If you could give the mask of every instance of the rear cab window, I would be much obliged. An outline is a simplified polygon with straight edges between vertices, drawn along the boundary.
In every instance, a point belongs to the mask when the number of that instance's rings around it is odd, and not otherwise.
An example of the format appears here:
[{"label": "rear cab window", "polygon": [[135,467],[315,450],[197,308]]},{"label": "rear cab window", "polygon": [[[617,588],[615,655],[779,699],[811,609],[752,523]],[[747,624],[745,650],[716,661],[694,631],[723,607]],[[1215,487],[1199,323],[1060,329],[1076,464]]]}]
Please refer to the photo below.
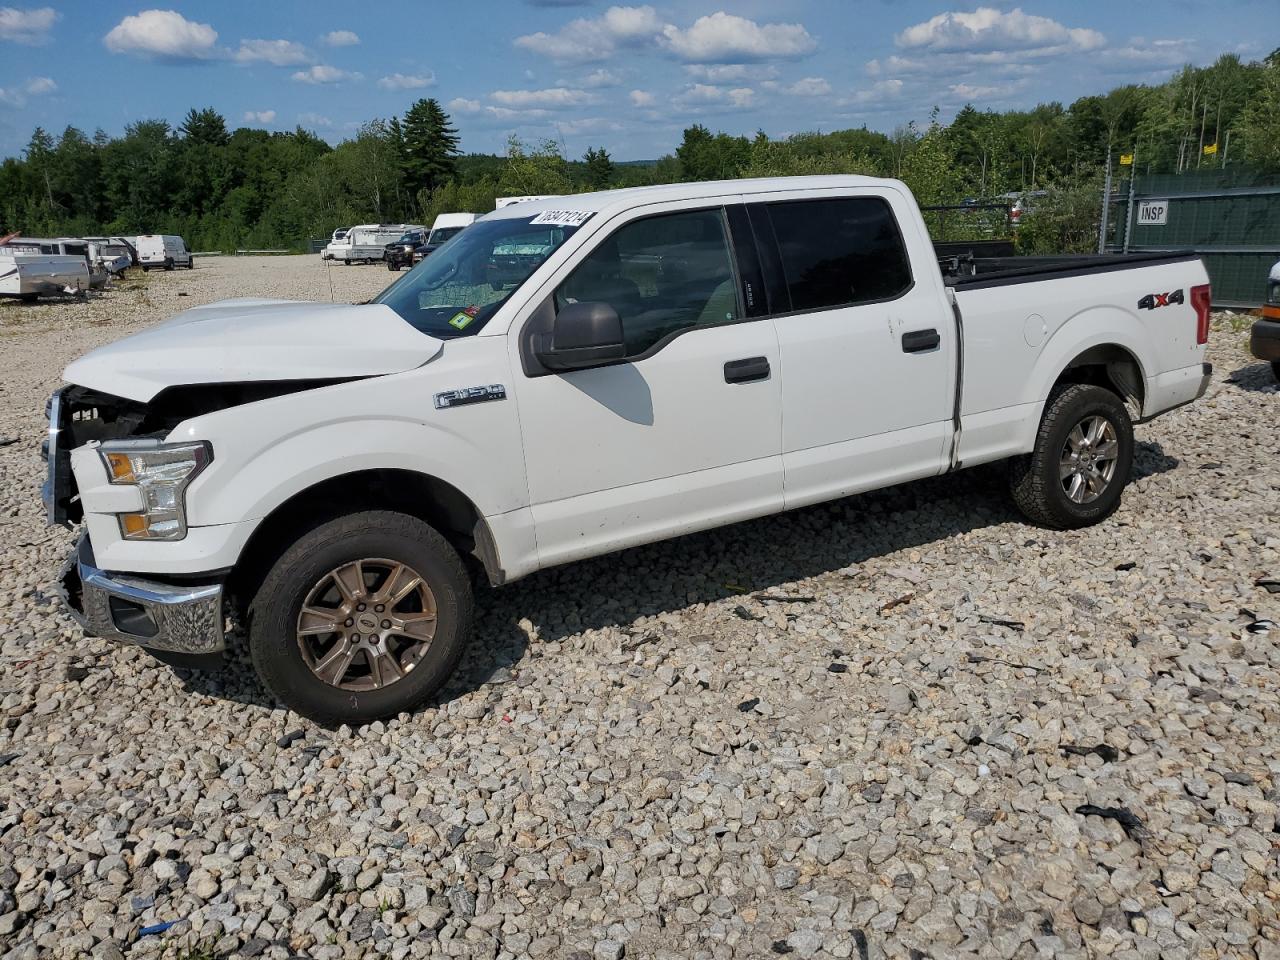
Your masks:
[{"label": "rear cab window", "polygon": [[783,278],[782,303],[773,303],[773,313],[804,312],[882,302],[902,296],[914,284],[909,260],[900,228],[887,201],[880,197],[843,197],[771,202],[763,205],[771,224]]}]

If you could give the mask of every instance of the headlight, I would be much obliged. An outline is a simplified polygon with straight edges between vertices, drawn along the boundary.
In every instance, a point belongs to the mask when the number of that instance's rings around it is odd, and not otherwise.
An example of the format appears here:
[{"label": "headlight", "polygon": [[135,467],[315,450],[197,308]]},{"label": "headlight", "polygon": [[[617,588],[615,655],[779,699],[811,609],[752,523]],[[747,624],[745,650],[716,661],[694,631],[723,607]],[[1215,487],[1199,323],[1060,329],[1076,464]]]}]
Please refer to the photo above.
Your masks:
[{"label": "headlight", "polygon": [[142,494],[143,508],[141,512],[118,514],[121,534],[126,540],[181,540],[186,536],[185,488],[212,459],[212,449],[207,442],[165,444],[157,440],[132,440],[103,443],[99,450],[111,484],[136,486]]}]

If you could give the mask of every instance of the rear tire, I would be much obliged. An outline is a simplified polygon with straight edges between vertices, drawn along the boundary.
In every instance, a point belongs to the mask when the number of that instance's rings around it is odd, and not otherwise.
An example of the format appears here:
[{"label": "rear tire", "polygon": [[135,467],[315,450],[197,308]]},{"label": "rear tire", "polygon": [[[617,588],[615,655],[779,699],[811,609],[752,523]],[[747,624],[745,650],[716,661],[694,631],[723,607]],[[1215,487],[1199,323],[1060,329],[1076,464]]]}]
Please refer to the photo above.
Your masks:
[{"label": "rear tire", "polygon": [[172,271],[174,268],[174,263],[171,258],[167,258],[164,262],[164,271]]},{"label": "rear tire", "polygon": [[19,298],[22,303],[29,304],[33,304],[37,302],[39,295],[38,293],[26,293],[20,294]]},{"label": "rear tire", "polygon": [[1278,382],[1280,382],[1280,361],[1271,361],[1271,368],[1274,379]]},{"label": "rear tire", "polygon": [[[458,554],[438,532],[416,517],[388,511],[367,511],[331,520],[302,535],[274,564],[250,605],[250,650],[254,665],[265,686],[289,708],[322,724],[362,723],[416,709],[438,691],[454,672],[471,633],[473,610],[472,583]],[[378,599],[383,589],[389,596],[416,578],[420,584],[399,602]]]},{"label": "rear tire", "polygon": [[1032,453],[1009,460],[1009,487],[1015,504],[1035,524],[1054,529],[1073,529],[1096,524],[1111,515],[1118,507],[1132,467],[1134,441],[1131,421],[1123,402],[1109,390],[1089,384],[1067,384],[1056,388],[1047,401]]}]

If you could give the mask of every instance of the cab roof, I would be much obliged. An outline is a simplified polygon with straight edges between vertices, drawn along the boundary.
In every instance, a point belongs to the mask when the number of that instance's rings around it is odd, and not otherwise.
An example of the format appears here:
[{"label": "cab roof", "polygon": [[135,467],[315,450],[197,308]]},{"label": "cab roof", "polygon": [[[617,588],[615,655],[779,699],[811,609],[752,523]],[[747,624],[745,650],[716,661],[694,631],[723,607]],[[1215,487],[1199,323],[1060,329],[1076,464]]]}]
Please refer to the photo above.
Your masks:
[{"label": "cab roof", "polygon": [[485,220],[527,217],[548,210],[556,210],[611,213],[651,204],[800,190],[825,190],[893,186],[900,186],[899,181],[858,175],[778,177],[681,183],[617,189],[519,202],[486,214]]}]

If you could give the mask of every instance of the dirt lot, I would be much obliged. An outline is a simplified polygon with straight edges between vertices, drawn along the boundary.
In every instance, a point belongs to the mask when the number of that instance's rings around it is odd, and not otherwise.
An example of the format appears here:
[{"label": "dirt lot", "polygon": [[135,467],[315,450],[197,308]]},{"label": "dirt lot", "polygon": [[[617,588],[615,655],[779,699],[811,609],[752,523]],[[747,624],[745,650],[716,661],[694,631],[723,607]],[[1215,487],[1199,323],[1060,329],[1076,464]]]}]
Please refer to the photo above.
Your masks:
[{"label": "dirt lot", "polygon": [[1280,402],[1267,368],[1248,357],[1241,318],[1217,317],[1212,340],[1215,379],[1205,400],[1140,428],[1135,475],[1118,515],[1092,530],[1055,534],[1026,525],[1007,503],[999,468],[978,469],[546,572],[480,598],[479,640],[441,705],[356,731],[318,729],[274,705],[254,681],[242,650],[220,675],[174,672],[140,651],[82,637],[49,592],[72,536],[44,527],[38,500],[43,402],[71,358],[198,303],[241,295],[362,301],[392,279],[382,267],[324,267],[317,257],[200,259],[196,271],[141,276],[85,304],[0,305],[0,530],[0,957],[410,956],[627,958],[1060,956],[1280,958],[1280,627],[1280,597],[1257,582],[1280,578]]}]

